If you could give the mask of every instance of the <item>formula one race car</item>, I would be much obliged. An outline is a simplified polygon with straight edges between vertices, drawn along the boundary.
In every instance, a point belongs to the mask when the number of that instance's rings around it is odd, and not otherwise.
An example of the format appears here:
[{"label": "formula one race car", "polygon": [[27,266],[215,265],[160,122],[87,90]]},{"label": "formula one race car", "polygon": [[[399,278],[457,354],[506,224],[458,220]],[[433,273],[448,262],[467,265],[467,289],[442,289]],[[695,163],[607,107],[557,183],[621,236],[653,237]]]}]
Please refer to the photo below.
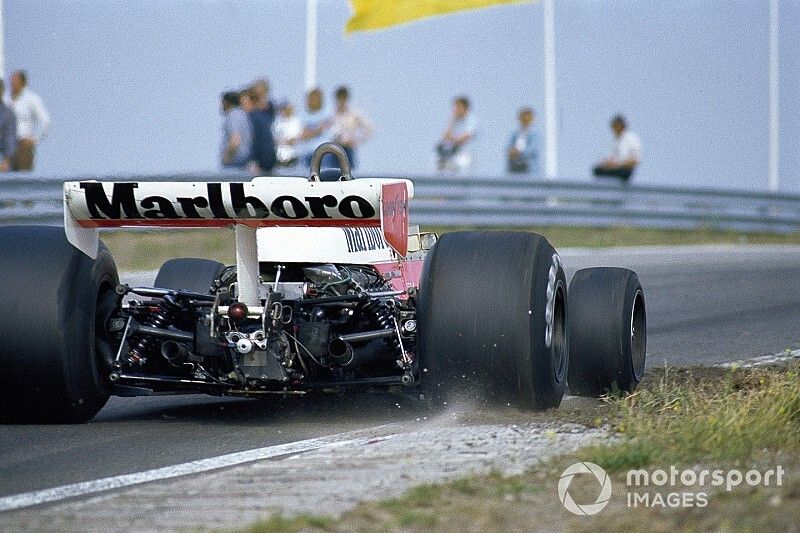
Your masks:
[{"label": "formula one race car", "polygon": [[[404,388],[436,404],[459,394],[540,410],[560,405],[567,381],[573,394],[598,395],[610,390],[633,391],[642,377],[645,363],[645,300],[635,272],[616,268],[596,268],[577,271],[568,288],[559,255],[542,235],[518,232],[456,232],[437,237],[408,226],[408,202],[414,195],[411,181],[395,179],[351,179],[348,160],[342,148],[326,143],[313,156],[311,178],[258,178],[246,183],[67,182],[64,186],[64,227],[0,227],[0,421],[7,423],[74,422],[90,420],[112,395],[128,396],[191,392],[248,397],[363,388]],[[234,227],[237,265],[231,267],[206,259],[170,259],[160,268],[152,288],[121,285],[112,256],[99,240],[99,227]],[[335,181],[320,180],[320,162],[327,153],[340,159]]]}]

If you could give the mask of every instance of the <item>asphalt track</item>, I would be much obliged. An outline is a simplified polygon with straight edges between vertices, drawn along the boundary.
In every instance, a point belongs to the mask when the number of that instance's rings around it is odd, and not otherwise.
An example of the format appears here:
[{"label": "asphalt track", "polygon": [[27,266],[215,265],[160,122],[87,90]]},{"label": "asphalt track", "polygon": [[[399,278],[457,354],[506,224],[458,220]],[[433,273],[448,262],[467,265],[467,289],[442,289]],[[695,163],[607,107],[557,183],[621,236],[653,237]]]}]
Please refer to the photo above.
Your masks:
[{"label": "asphalt track", "polygon": [[[365,394],[351,396],[259,401],[193,396],[142,398],[113,398],[91,423],[71,426],[0,426],[0,497],[105,477],[136,472],[214,456],[364,428],[390,422],[411,420],[425,412],[423,407],[413,399],[395,395]],[[645,289],[648,317],[648,365],[712,364],[766,355],[800,347],[800,247],[735,247],[650,248],[595,251],[567,249],[561,253],[569,279],[576,269],[591,266],[626,266],[637,271]],[[142,277],[128,278],[122,279],[137,284],[145,282]]]}]

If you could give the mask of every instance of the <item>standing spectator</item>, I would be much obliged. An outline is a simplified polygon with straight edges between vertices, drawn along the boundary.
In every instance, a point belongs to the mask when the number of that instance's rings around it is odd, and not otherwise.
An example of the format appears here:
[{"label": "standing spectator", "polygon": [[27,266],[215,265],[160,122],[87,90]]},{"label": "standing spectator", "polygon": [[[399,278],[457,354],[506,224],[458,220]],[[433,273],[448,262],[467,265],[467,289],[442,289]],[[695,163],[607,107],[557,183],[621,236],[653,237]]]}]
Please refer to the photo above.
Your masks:
[{"label": "standing spectator", "polygon": [[298,161],[298,155],[297,144],[301,140],[303,132],[303,123],[295,114],[293,105],[288,101],[282,103],[278,108],[278,117],[275,123],[274,132],[277,145],[277,165],[284,167],[290,167],[295,165]]},{"label": "standing spectator", "polygon": [[32,171],[34,166],[35,147],[48,132],[50,125],[50,117],[39,96],[27,87],[27,76],[24,71],[18,70],[11,75],[11,107],[14,111],[16,118],[18,143],[16,153],[12,161],[12,170],[23,171]]},{"label": "standing spectator", "polygon": [[275,120],[275,106],[269,98],[269,83],[263,79],[259,79],[253,85],[251,89],[255,99],[255,109],[248,114],[253,126],[253,158],[259,167],[261,173],[267,174],[271,172],[276,164],[276,150],[273,132],[273,127]]},{"label": "standing spectator", "polygon": [[454,99],[452,117],[436,148],[438,159],[438,170],[465,170],[472,164],[472,156],[469,149],[471,142],[474,138],[477,128],[477,123],[474,117],[470,112],[470,103],[468,98],[463,95]]},{"label": "standing spectator", "polygon": [[249,115],[256,109],[256,99],[255,92],[252,88],[248,88],[243,90],[239,94],[239,104],[243,111]]},{"label": "standing spectator", "polygon": [[[324,105],[324,96],[320,88],[315,88],[307,93],[306,100],[306,111],[303,120],[303,124],[304,128],[302,136],[304,142],[302,148],[302,155],[305,165],[310,165],[311,157],[315,149],[320,145],[331,140],[330,132],[331,122],[331,116],[330,112]],[[323,166],[326,166],[327,161],[323,161]]]},{"label": "standing spectator", "polygon": [[610,123],[615,139],[613,150],[611,155],[596,165],[593,170],[594,177],[610,177],[619,179],[624,185],[628,182],[632,174],[639,163],[641,155],[641,145],[638,136],[628,130],[625,118],[621,115],[616,115]]},{"label": "standing spectator", "polygon": [[341,145],[346,152],[350,161],[351,167],[355,168],[356,164],[355,149],[370,139],[373,133],[373,126],[364,114],[352,108],[349,101],[349,88],[342,86],[335,91],[336,109],[332,119],[331,132],[333,141]]},{"label": "standing spectator", "polygon": [[5,90],[4,82],[0,78],[0,172],[9,172],[12,168],[12,158],[16,152],[17,144],[17,133],[16,118],[13,110],[3,102],[3,97]]},{"label": "standing spectator", "polygon": [[[255,92],[251,86],[239,92],[239,104],[241,108],[247,115],[254,133],[255,131],[254,111],[256,110],[256,97]],[[259,175],[261,171],[258,164],[255,160],[255,146],[252,144],[256,141],[253,140],[250,147],[250,159],[246,166],[247,171],[253,175]]]},{"label": "standing spectator", "polygon": [[519,122],[519,127],[511,136],[507,149],[508,171],[512,173],[523,173],[537,175],[540,173],[539,154],[539,133],[532,128],[535,120],[535,115],[532,109],[528,107],[524,107],[519,112],[518,118]]},{"label": "standing spectator", "polygon": [[239,94],[235,92],[225,92],[222,97],[223,125],[223,133],[221,151],[221,163],[223,167],[245,168],[250,158],[253,136],[253,128],[247,115],[239,106]]}]

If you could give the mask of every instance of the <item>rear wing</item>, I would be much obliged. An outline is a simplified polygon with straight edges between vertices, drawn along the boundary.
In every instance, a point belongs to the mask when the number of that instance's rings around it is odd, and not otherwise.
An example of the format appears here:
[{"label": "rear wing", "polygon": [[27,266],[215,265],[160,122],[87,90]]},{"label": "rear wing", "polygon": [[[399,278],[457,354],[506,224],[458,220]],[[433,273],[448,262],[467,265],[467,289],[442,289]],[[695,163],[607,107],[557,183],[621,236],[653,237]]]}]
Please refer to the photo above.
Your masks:
[{"label": "rear wing", "polygon": [[309,227],[380,227],[387,242],[399,255],[407,254],[408,202],[413,196],[413,186],[409,180],[371,179],[331,182],[317,182],[294,178],[259,178],[251,182],[201,183],[173,182],[65,182],[64,187],[64,221],[68,241],[91,257],[96,257],[99,243],[99,228],[139,227],[165,227],[176,228],[244,226],[248,228],[304,226]]},{"label": "rear wing", "polygon": [[310,181],[300,178],[258,178],[250,182],[201,183],[197,182],[99,182],[95,181],[65,182],[64,187],[64,223],[67,239],[74,246],[93,258],[97,258],[100,228],[141,227],[197,228],[208,227],[234,227],[236,235],[236,248],[239,285],[248,305],[258,303],[258,258],[256,229],[263,227],[380,227],[387,243],[402,257],[408,253],[408,201],[414,195],[411,181],[396,179],[365,179],[331,182]]}]

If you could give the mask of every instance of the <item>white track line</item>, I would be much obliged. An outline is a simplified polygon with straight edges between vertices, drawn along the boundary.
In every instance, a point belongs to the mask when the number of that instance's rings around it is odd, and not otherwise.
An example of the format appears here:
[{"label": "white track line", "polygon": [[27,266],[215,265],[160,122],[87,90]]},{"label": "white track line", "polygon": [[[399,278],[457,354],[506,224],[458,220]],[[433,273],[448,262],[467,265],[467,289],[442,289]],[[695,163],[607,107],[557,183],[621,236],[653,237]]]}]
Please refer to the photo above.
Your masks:
[{"label": "white track line", "polygon": [[[214,457],[141,472],[105,478],[36,491],[18,494],[0,498],[0,512],[6,511],[117,489],[148,482],[162,480],[234,466],[245,463],[315,450],[330,447],[348,445],[363,445],[378,440],[374,437],[348,438],[351,432],[335,435],[298,441]],[[389,439],[394,435],[380,436],[379,440]]]},{"label": "white track line", "polygon": [[795,350],[793,351],[787,351],[772,355],[757,357],[749,359],[722,363],[718,364],[717,366],[728,368],[750,368],[775,364],[778,364],[793,360],[800,359],[800,350]]}]

